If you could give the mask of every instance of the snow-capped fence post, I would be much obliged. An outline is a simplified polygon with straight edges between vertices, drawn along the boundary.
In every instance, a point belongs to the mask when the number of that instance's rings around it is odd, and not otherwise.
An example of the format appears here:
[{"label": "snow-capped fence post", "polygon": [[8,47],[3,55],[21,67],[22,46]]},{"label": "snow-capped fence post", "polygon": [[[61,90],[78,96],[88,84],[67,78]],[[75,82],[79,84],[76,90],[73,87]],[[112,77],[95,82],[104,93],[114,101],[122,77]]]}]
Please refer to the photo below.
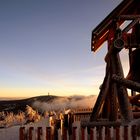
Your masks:
[{"label": "snow-capped fence post", "polygon": [[25,135],[26,137],[25,131],[25,127],[20,127],[19,132],[19,140],[25,140],[26,139]]},{"label": "snow-capped fence post", "polygon": [[29,127],[29,140],[33,140],[33,133],[34,127]]},{"label": "snow-capped fence post", "polygon": [[51,140],[51,127],[46,127],[46,140]]},{"label": "snow-capped fence post", "polygon": [[42,127],[38,127],[37,130],[37,140],[41,140],[42,134],[43,134],[42,131]]}]

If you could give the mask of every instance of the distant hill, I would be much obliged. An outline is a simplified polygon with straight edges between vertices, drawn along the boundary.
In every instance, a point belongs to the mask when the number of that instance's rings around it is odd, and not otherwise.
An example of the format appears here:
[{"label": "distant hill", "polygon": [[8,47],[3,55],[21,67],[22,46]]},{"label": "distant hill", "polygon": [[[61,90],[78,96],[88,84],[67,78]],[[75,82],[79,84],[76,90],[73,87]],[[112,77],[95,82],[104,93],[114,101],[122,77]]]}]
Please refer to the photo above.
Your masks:
[{"label": "distant hill", "polygon": [[18,113],[20,111],[25,111],[26,105],[32,106],[35,101],[44,102],[50,102],[55,99],[58,98],[62,98],[57,96],[47,95],[49,96],[41,96],[33,97],[25,99],[15,100],[1,100],[0,103],[0,112],[3,111]]},{"label": "distant hill", "polygon": [[33,108],[38,110],[39,111],[44,111],[50,109],[56,110],[65,109],[80,108],[93,107],[94,103],[95,103],[96,97],[95,95],[91,96],[75,96],[67,97],[57,96],[48,95],[44,96],[39,96],[25,99],[13,100],[1,100],[0,103],[0,112],[4,111],[17,113],[21,111],[25,111],[27,105],[31,106]]}]

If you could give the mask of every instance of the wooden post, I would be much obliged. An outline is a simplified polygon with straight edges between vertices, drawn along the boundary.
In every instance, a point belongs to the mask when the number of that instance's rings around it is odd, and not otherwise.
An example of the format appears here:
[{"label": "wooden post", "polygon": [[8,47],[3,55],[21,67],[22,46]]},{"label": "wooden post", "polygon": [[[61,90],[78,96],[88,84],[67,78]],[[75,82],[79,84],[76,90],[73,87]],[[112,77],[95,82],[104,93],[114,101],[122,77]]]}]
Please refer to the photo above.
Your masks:
[{"label": "wooden post", "polygon": [[120,126],[116,126],[118,127],[115,127],[116,133],[116,140],[120,140]]},{"label": "wooden post", "polygon": [[33,133],[34,127],[29,127],[29,140],[33,140]]},{"label": "wooden post", "polygon": [[37,140],[41,140],[42,134],[43,134],[42,129],[42,127],[38,127],[37,130]]},{"label": "wooden post", "polygon": [[[119,105],[121,115],[122,119],[124,119],[126,121],[131,121],[133,117],[132,112],[130,109],[130,105],[128,97],[128,95],[127,91],[125,87],[119,84],[115,85],[117,86],[117,93]],[[113,74],[116,74],[122,77],[124,77],[123,71],[120,59],[119,54],[114,55],[116,54],[113,55],[111,56],[112,66],[114,69],[112,70]]]},{"label": "wooden post", "polygon": [[[129,103],[128,101],[127,92],[125,88],[121,86],[119,86],[115,84],[110,88],[110,79],[111,81],[110,75],[111,77],[114,72],[114,74],[117,73],[122,76],[123,76],[123,72],[120,60],[118,53],[124,46],[124,42],[121,38],[117,38],[113,43],[112,47],[110,47],[108,52],[105,58],[105,60],[107,63],[105,79],[104,79],[101,90],[100,91],[99,95],[95,104],[90,118],[90,121],[96,121],[99,115],[99,111],[103,111],[101,110],[101,106],[104,106],[107,101],[106,100],[107,96],[110,91],[111,92],[113,91],[109,89],[113,89],[114,91],[112,94],[110,93],[109,98],[111,98],[110,101],[113,99],[113,103],[111,107],[110,108],[112,112],[111,113],[109,117],[110,117],[110,120],[116,120],[117,118],[117,113],[118,109],[117,104],[117,99],[118,98],[114,97],[118,95],[119,103],[121,112],[124,119],[125,120],[130,121],[132,117],[132,115],[131,111],[128,110]],[[120,93],[121,95],[123,99],[122,98],[121,100]],[[103,104],[104,100],[106,102]],[[123,108],[124,105],[124,110]],[[104,108],[106,108],[105,106]]]},{"label": "wooden post", "polygon": [[131,130],[132,140],[136,140],[137,138],[137,130],[136,125],[133,125],[131,128]]},{"label": "wooden post", "polygon": [[103,140],[102,133],[102,129],[103,127],[102,126],[98,126],[97,129],[99,136],[98,134],[98,139],[101,140]]},{"label": "wooden post", "polygon": [[76,131],[77,127],[73,127],[72,134],[72,140],[76,140]]},{"label": "wooden post", "polygon": [[110,75],[109,71],[108,71],[103,82],[102,87],[99,94],[95,104],[93,108],[92,115],[91,113],[90,121],[94,121],[97,120],[99,113],[100,110],[104,100],[105,100],[105,98],[108,92],[109,88]]},{"label": "wooden post", "polygon": [[[109,90],[107,94],[107,95],[103,104],[103,107],[100,109],[103,109],[99,111],[102,113],[99,114],[103,117],[102,118],[106,119],[110,118],[110,114],[112,113],[111,110],[111,103],[110,96],[111,98],[110,93],[111,93],[110,89],[111,89],[109,86]],[[109,83],[109,85],[110,85],[110,84]],[[101,112],[101,111],[102,111],[103,112]]]},{"label": "wooden post", "polygon": [[137,125],[137,137],[140,138],[140,125]]},{"label": "wooden post", "polygon": [[25,131],[25,127],[20,127],[19,132],[19,140],[25,140],[26,139],[25,134],[26,136]]},{"label": "wooden post", "polygon": [[108,126],[107,126],[105,128],[105,140],[111,140],[111,138],[110,133],[111,135],[110,131],[110,127]]},{"label": "wooden post", "polygon": [[117,82],[117,83],[126,87],[135,91],[140,92],[140,84],[137,82],[133,82],[135,81],[128,80],[118,75],[114,74],[112,76],[113,81]]},{"label": "wooden post", "polygon": [[94,133],[93,128],[90,128],[90,140],[94,140]]},{"label": "wooden post", "polygon": [[112,80],[110,83],[110,89],[111,87],[109,98],[110,96],[110,111],[111,109],[109,119],[111,121],[116,121],[118,118],[118,107],[117,92],[117,88],[116,83],[112,83]]},{"label": "wooden post", "polygon": [[128,126],[124,126],[124,139],[127,140],[128,140]]},{"label": "wooden post", "polygon": [[60,129],[56,127],[56,124],[54,127],[54,132],[52,138],[52,139],[57,140],[58,140],[58,129]]},{"label": "wooden post", "polygon": [[51,140],[51,127],[46,127],[46,140]]},{"label": "wooden post", "polygon": [[67,140],[67,128],[64,128],[63,131],[63,140]]},{"label": "wooden post", "polygon": [[113,54],[115,53],[116,54],[122,50],[124,46],[124,41],[120,38],[116,39],[113,43],[114,43],[113,46],[110,47],[108,52],[106,56],[105,57],[105,61],[108,62],[109,62],[112,55]]},{"label": "wooden post", "polygon": [[85,127],[82,127],[81,130],[81,140],[85,140]]}]

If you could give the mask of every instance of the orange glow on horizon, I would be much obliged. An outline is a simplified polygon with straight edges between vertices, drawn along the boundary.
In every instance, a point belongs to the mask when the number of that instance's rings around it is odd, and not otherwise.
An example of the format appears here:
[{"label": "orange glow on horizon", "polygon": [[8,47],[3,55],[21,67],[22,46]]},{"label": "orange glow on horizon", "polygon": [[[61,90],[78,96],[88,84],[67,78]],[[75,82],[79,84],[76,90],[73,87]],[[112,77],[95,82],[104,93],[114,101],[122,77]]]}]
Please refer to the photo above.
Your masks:
[{"label": "orange glow on horizon", "polygon": [[68,89],[64,88],[52,89],[51,90],[46,88],[0,88],[1,95],[0,96],[1,97],[6,97],[10,98],[14,97],[18,98],[27,97],[31,97],[44,95],[48,95],[48,93],[51,95],[61,96],[65,96],[80,95],[88,96],[89,95],[97,95],[99,92],[98,88],[87,88],[84,87],[80,88],[72,88]]}]

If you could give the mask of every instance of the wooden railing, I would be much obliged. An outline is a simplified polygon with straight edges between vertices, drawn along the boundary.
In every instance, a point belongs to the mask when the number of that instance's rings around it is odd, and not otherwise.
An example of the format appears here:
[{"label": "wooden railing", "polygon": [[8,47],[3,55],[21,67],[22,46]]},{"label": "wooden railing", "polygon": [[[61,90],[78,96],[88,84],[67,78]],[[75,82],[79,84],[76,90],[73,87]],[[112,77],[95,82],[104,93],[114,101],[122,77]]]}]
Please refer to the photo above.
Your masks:
[{"label": "wooden railing", "polygon": [[56,130],[54,128],[50,127],[43,128],[41,127],[33,128],[35,127],[24,128],[26,127],[20,127],[19,132],[19,140],[136,140],[140,139],[140,127],[136,125],[127,126],[99,126],[99,125],[88,129],[87,127],[73,127],[72,129],[72,133],[70,134],[68,129],[64,128],[61,131],[60,129]]}]

